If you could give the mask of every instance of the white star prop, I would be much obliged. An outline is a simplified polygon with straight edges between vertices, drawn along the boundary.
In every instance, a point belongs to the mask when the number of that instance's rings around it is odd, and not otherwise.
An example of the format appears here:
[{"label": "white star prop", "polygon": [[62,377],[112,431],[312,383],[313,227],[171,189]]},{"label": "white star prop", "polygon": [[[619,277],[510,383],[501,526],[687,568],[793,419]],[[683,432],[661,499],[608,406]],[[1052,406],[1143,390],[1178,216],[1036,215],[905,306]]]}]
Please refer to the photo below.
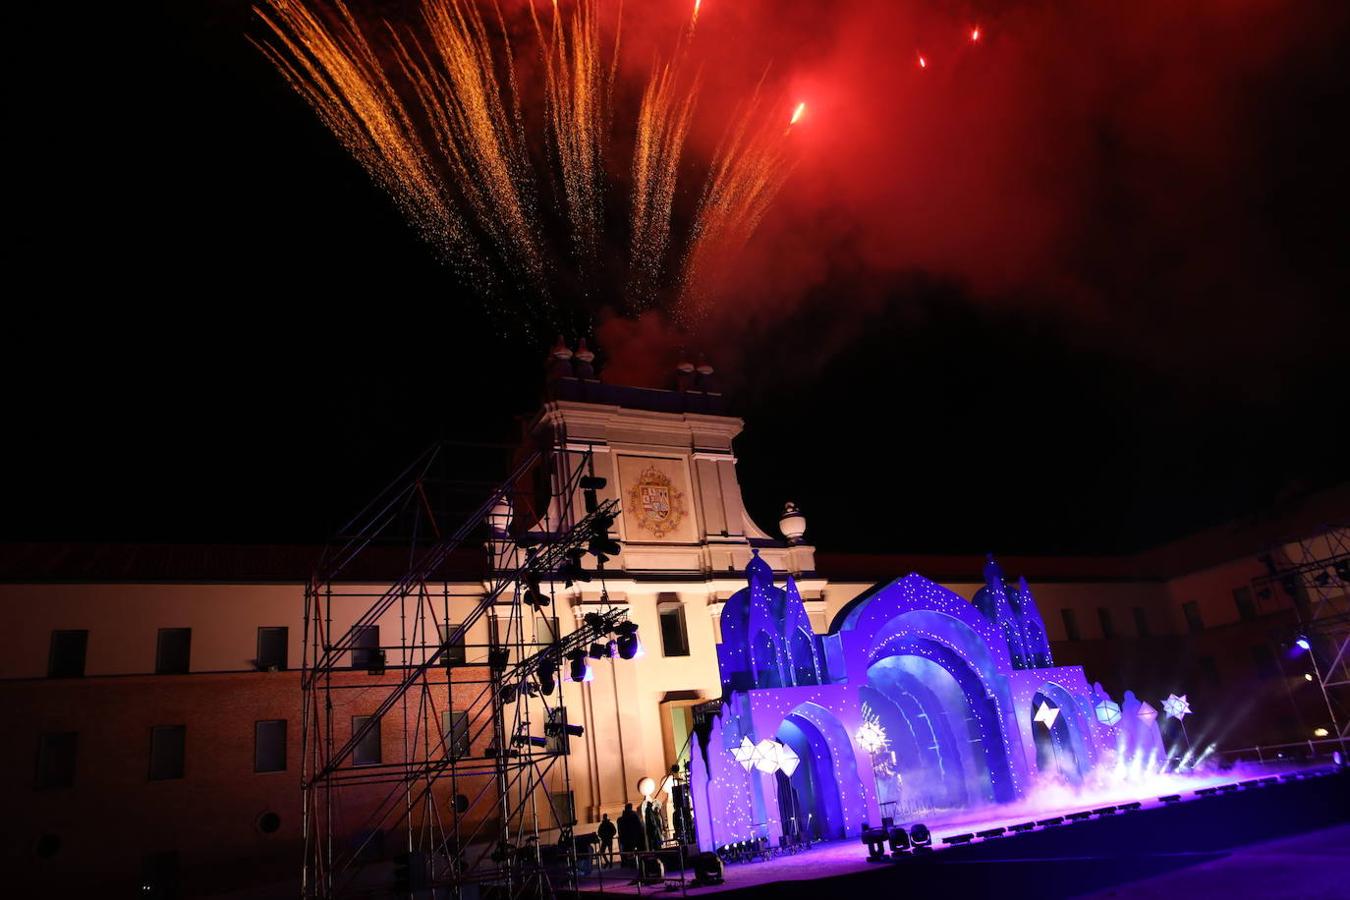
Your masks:
[{"label": "white star prop", "polygon": [[1122,715],[1120,706],[1113,701],[1108,699],[1103,699],[1097,703],[1095,709],[1097,718],[1102,724],[1109,725],[1116,725],[1121,719]]},{"label": "white star prop", "polygon": [[1191,713],[1186,695],[1180,695],[1170,694],[1168,698],[1163,702],[1163,707],[1165,712],[1168,716],[1179,720],[1183,720],[1185,716]]},{"label": "white star prop", "polygon": [[763,773],[774,773],[779,768],[777,742],[767,739],[763,739],[754,747],[754,766]]},{"label": "white star prop", "polygon": [[1034,717],[1034,722],[1043,723],[1049,729],[1052,727],[1060,711],[1058,707],[1052,707],[1043,700]]},{"label": "white star prop", "polygon": [[748,772],[754,764],[754,756],[756,749],[755,745],[750,741],[748,737],[743,737],[740,745],[731,751],[737,762]]},{"label": "white star prop", "polygon": [[1157,719],[1157,711],[1149,704],[1145,701],[1142,701],[1138,710],[1137,715],[1140,719],[1151,722]]},{"label": "white star prop", "polygon": [[791,777],[799,766],[800,762],[800,758],[790,746],[781,743],[777,745],[778,747],[778,768],[786,776]]}]

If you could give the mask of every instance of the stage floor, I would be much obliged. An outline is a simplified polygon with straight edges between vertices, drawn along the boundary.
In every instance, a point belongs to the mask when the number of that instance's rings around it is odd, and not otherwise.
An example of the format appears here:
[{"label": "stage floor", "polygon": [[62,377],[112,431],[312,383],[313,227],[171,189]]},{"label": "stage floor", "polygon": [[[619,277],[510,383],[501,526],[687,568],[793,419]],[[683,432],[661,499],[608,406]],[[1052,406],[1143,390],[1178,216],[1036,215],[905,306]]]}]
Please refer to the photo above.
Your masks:
[{"label": "stage floor", "polygon": [[[1036,799],[922,819],[932,833],[934,851],[941,853],[948,848],[942,838],[1130,802],[1140,801],[1142,810],[1164,806],[1159,797],[1180,793],[1186,801],[1194,800],[1196,790],[1298,771],[1298,766],[1266,766],[1207,776],[1154,776],[1144,785],[1122,785],[1112,789],[1078,793],[1067,790],[1041,792]],[[807,851],[760,862],[726,864],[724,884],[712,886],[686,886],[687,891],[709,894],[746,889],[776,883],[828,878],[877,869],[878,864],[866,861],[867,849],[857,837],[818,845]],[[632,870],[612,868],[579,880],[579,890],[586,893],[651,894],[680,889],[635,885]]]}]

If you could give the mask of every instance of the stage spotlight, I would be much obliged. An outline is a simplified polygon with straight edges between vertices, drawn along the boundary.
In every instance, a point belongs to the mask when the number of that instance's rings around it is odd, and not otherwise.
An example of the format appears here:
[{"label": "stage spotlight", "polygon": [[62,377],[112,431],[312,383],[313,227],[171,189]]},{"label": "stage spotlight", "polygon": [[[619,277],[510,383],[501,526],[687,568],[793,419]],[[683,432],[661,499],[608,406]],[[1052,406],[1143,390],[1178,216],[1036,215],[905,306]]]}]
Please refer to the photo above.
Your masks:
[{"label": "stage spotlight", "polygon": [[516,746],[532,746],[542,748],[547,747],[547,740],[545,737],[533,736],[526,734],[517,734],[512,737],[512,744]]},{"label": "stage spotlight", "polygon": [[891,854],[893,858],[899,858],[907,853],[912,849],[908,832],[902,827],[891,827],[888,831],[888,841]]},{"label": "stage spotlight", "polygon": [[616,642],[618,653],[623,660],[632,660],[637,653],[639,645],[637,636],[638,624],[626,620],[615,627],[615,632],[618,636]]},{"label": "stage spotlight", "polygon": [[592,580],[591,574],[582,566],[581,562],[584,552],[580,547],[566,553],[566,561],[558,568],[558,575],[563,581],[565,587],[570,587],[576,582],[586,583]]},{"label": "stage spotlight", "polygon": [[1299,636],[1295,642],[1296,646],[1305,651],[1310,650],[1310,642],[1305,636]]},{"label": "stage spotlight", "polygon": [[1044,827],[1057,826],[1064,824],[1064,818],[1061,816],[1056,816],[1037,821],[1037,825]]},{"label": "stage spotlight", "polygon": [[1015,833],[1024,833],[1029,832],[1035,829],[1036,825],[1035,821],[1029,821],[1009,826],[1009,830]]},{"label": "stage spotlight", "polygon": [[716,853],[706,852],[697,855],[692,862],[695,874],[694,883],[702,886],[722,884],[724,880],[724,866],[720,857]]},{"label": "stage spotlight", "polygon": [[541,663],[538,673],[539,683],[542,694],[551,695],[554,691],[556,686],[557,666],[552,660]]},{"label": "stage spotlight", "polygon": [[916,849],[927,847],[931,845],[931,833],[928,827],[924,823],[919,823],[911,827],[909,834],[911,842]]},{"label": "stage spotlight", "polygon": [[608,648],[607,644],[595,642],[591,644],[588,651],[588,655],[591,659],[598,660],[609,656]]},{"label": "stage spotlight", "polygon": [[579,481],[579,486],[582,491],[586,514],[594,513],[598,507],[597,491],[604,488],[608,482],[605,478],[596,476],[583,476]]},{"label": "stage spotlight", "polygon": [[964,833],[943,838],[943,842],[950,845],[970,843],[974,840],[975,835],[972,833]]},{"label": "stage spotlight", "polygon": [[573,681],[578,682],[586,681],[588,666],[585,652],[580,650],[574,650],[567,655],[570,662],[570,674]]},{"label": "stage spotlight", "polygon": [[651,885],[662,884],[665,879],[665,867],[659,856],[652,855],[640,857],[638,866],[640,882],[645,885]]},{"label": "stage spotlight", "polygon": [[1006,833],[1007,829],[1003,827],[996,827],[976,832],[976,836],[983,839],[988,839],[1001,837]]},{"label": "stage spotlight", "polygon": [[584,725],[568,723],[547,722],[544,727],[545,736],[559,736],[564,733],[572,737],[580,737],[584,735]]},{"label": "stage spotlight", "polygon": [[522,602],[528,606],[537,610],[549,604],[550,600],[540,589],[541,578],[537,573],[527,572],[522,579],[524,587]]},{"label": "stage spotlight", "polygon": [[888,837],[885,831],[872,828],[865,823],[859,840],[868,847],[867,861],[872,862],[878,862],[886,860],[885,847]]},{"label": "stage spotlight", "polygon": [[588,612],[583,617],[583,621],[586,627],[594,631],[603,633],[608,631],[604,617],[600,614],[596,612]]}]

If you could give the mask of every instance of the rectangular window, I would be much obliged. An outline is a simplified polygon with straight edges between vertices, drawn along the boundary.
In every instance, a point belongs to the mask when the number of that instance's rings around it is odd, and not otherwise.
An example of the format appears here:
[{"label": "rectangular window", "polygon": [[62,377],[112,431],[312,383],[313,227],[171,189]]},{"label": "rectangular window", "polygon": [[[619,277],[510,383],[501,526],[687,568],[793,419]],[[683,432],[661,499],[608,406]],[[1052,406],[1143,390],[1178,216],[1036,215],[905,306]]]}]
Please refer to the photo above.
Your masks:
[{"label": "rectangular window", "polygon": [[[380,730],[380,724],[379,720],[374,720],[371,728],[355,746],[352,758],[353,764],[358,766],[369,765],[379,765],[382,761]],[[364,727],[367,723],[372,721],[372,716],[353,716],[352,721],[353,736]]]},{"label": "rectangular window", "polygon": [[1219,682],[1219,675],[1216,661],[1214,656],[1202,656],[1197,659],[1197,666],[1203,683],[1208,687],[1213,688],[1218,686]]},{"label": "rectangular window", "polygon": [[1137,637],[1146,638],[1151,636],[1151,630],[1149,626],[1147,615],[1144,607],[1136,606],[1133,609],[1133,615]]},{"label": "rectangular window", "polygon": [[158,633],[155,670],[156,674],[185,674],[189,673],[190,657],[191,628],[160,628]]},{"label": "rectangular window", "polygon": [[1074,641],[1082,640],[1081,639],[1075,615],[1073,609],[1063,608],[1061,612],[1067,640]]},{"label": "rectangular window", "polygon": [[1240,621],[1250,621],[1256,619],[1256,611],[1250,587],[1245,586],[1234,589],[1233,595]]},{"label": "rectangular window", "polygon": [[445,711],[443,715],[443,732],[447,754],[451,759],[458,759],[468,756],[470,751],[470,737],[468,713],[464,711]]},{"label": "rectangular window", "polygon": [[152,731],[149,780],[170,780],[184,777],[185,763],[185,737],[186,729],[184,725],[155,726]]},{"label": "rectangular window", "polygon": [[1197,633],[1204,630],[1204,624],[1196,601],[1190,601],[1182,604],[1182,608],[1188,629],[1192,633]]},{"label": "rectangular window", "polygon": [[36,783],[37,788],[62,788],[72,786],[74,782],[77,747],[77,732],[54,732],[40,735],[37,764]]},{"label": "rectangular window", "polygon": [[1099,607],[1097,613],[1103,638],[1108,639],[1112,639],[1116,637],[1115,628],[1109,608]]},{"label": "rectangular window", "polygon": [[1271,647],[1265,643],[1252,645],[1250,650],[1255,670],[1259,678],[1266,679],[1276,678],[1280,676],[1280,668],[1279,663]]},{"label": "rectangular window", "polygon": [[460,623],[448,623],[439,626],[441,643],[446,649],[443,660],[447,666],[455,666],[464,665],[466,661],[466,644],[465,635],[460,635],[459,639],[451,644],[450,639],[456,630],[460,628]]},{"label": "rectangular window", "polygon": [[[658,601],[659,617],[663,655],[667,657],[681,657],[690,655],[684,607],[678,600],[668,600],[662,599]],[[673,595],[662,594],[662,598]]]},{"label": "rectangular window", "polygon": [[257,668],[262,671],[285,671],[288,667],[288,627],[259,627],[257,641]]},{"label": "rectangular window", "polygon": [[49,653],[49,677],[60,678],[83,677],[85,673],[85,666],[88,637],[88,630],[54,630],[52,636]]},{"label": "rectangular window", "polygon": [[364,669],[371,670],[383,667],[383,661],[380,657],[379,625],[367,625],[356,628],[351,653],[351,664],[353,669]]},{"label": "rectangular window", "polygon": [[255,722],[255,772],[261,773],[286,771],[287,765],[287,722],[284,718],[275,720],[263,720]]}]

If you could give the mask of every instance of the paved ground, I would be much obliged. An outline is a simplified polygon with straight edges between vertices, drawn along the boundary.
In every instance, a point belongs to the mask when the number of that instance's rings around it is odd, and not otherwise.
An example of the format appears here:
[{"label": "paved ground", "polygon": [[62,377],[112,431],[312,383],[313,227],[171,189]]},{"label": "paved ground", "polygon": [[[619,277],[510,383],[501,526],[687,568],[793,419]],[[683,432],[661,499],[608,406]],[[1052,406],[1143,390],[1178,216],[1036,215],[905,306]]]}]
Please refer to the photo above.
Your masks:
[{"label": "paved ground", "polygon": [[1341,825],[1283,839],[1239,848],[1215,860],[1109,889],[1089,896],[1094,900],[1117,897],[1121,900],[1145,900],[1149,898],[1231,898],[1260,897],[1266,900],[1343,900],[1350,897],[1350,825]]}]

